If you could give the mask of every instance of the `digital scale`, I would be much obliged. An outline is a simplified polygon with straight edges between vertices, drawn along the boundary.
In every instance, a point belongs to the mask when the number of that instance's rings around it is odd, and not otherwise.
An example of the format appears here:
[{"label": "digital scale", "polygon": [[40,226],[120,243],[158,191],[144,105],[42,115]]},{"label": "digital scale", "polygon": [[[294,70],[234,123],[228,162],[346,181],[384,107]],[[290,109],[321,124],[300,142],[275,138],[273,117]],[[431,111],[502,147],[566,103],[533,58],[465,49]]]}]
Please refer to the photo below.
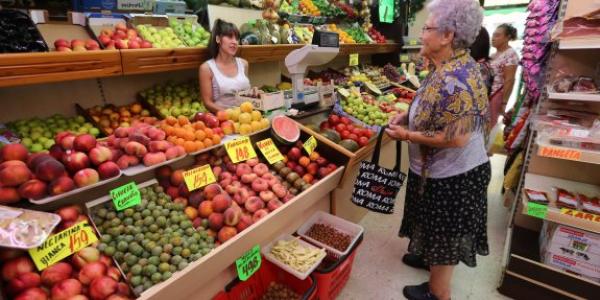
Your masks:
[{"label": "digital scale", "polygon": [[303,47],[292,51],[285,57],[285,64],[290,74],[292,82],[292,97],[286,97],[285,102],[285,109],[288,110],[293,107],[300,108],[318,103],[320,99],[318,89],[314,88],[304,88],[304,79],[307,66],[314,66],[326,64],[336,57],[339,52],[339,35],[333,32],[319,31],[315,31],[313,37],[312,44]]}]

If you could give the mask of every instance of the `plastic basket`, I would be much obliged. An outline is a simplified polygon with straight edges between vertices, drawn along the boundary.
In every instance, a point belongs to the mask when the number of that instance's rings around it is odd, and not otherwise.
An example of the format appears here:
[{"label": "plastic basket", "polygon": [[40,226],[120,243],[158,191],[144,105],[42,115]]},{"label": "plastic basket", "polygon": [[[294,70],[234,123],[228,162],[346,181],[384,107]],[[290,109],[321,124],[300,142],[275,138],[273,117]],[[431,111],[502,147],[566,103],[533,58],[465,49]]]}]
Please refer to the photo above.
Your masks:
[{"label": "plastic basket", "polygon": [[285,285],[300,295],[302,300],[312,300],[316,299],[316,282],[312,275],[303,280],[297,278],[263,258],[260,269],[246,281],[241,281],[237,278],[227,285],[224,291],[219,292],[212,300],[260,300],[267,290],[272,281],[274,282]]},{"label": "plastic basket", "polygon": [[331,257],[326,258],[316,270],[312,274],[316,282],[317,288],[316,295],[317,293],[317,299],[322,300],[332,300],[336,298],[349,280],[352,269],[353,263],[357,253],[357,250],[363,239],[363,235],[361,234],[358,240],[351,250],[349,254],[339,259],[329,258]]},{"label": "plastic basket", "polygon": [[265,258],[272,263],[301,280],[303,280],[309,276],[320,264],[326,255],[319,260],[315,262],[314,266],[307,270],[306,272],[302,273],[280,261],[272,255],[270,253],[272,248],[277,241],[284,240],[289,241],[297,238],[300,245],[307,247],[319,249],[319,248],[310,243],[303,240],[298,237],[295,237],[287,234],[283,234],[262,249],[262,253]]},{"label": "plastic basket", "polygon": [[[336,216],[326,213],[322,211],[318,211],[305,223],[297,230],[297,234],[301,236],[304,239],[314,244],[325,248],[329,256],[336,258],[340,258],[348,254],[354,245],[362,234],[364,230],[361,226],[345,220]],[[318,223],[328,225],[345,234],[349,235],[352,239],[348,247],[343,251],[338,250],[328,245],[313,239],[306,235],[313,224],[317,224]]]}]

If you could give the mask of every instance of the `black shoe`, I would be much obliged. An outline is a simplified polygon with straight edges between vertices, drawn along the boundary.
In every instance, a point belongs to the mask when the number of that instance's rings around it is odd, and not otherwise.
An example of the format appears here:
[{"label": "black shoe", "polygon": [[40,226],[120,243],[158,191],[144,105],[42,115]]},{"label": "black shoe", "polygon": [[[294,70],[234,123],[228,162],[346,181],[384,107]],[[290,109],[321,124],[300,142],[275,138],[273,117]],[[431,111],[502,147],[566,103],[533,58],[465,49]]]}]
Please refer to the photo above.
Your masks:
[{"label": "black shoe", "polygon": [[430,269],[429,265],[426,265],[421,257],[422,256],[414,255],[416,254],[406,253],[402,258],[403,263],[414,268],[421,269],[423,269],[429,271]]},{"label": "black shoe", "polygon": [[436,296],[432,294],[429,288],[429,282],[424,283],[420,285],[406,286],[403,289],[403,295],[409,300],[439,300]]}]

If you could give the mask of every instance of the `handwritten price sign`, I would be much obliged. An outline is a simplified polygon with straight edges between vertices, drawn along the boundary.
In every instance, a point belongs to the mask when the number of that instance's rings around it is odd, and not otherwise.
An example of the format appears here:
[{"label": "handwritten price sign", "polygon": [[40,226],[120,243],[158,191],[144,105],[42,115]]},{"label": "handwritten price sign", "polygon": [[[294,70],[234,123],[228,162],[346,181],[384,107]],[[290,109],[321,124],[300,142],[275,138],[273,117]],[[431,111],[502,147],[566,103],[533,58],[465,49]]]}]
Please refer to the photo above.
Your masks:
[{"label": "handwritten price sign", "polygon": [[98,240],[92,228],[87,221],[83,221],[54,235],[49,236],[41,246],[29,250],[29,253],[39,271],[40,271],[56,263],[86,247]]},{"label": "handwritten price sign", "polygon": [[189,191],[192,191],[212,183],[216,182],[215,176],[211,168],[208,164],[183,172],[184,179]]},{"label": "handwritten price sign", "polygon": [[313,137],[315,136],[311,136],[305,143],[304,141],[303,147],[308,154],[310,155],[316,149],[317,145],[317,140]]},{"label": "handwritten price sign", "polygon": [[261,264],[260,246],[256,245],[250,250],[243,255],[243,256],[236,260],[236,267],[239,279],[243,281],[247,280],[251,276],[260,268]]},{"label": "handwritten price sign", "polygon": [[248,160],[248,159],[255,158],[257,155],[253,148],[251,143],[249,137],[242,137],[226,143],[225,144],[225,148],[229,156],[233,163],[236,163]]},{"label": "handwritten price sign", "polygon": [[354,53],[349,55],[349,66],[357,66],[359,63],[359,57],[358,53]]},{"label": "handwritten price sign", "polygon": [[110,191],[110,194],[117,212],[118,211],[137,205],[141,203],[141,195],[137,186],[134,181],[117,188]]},{"label": "handwritten price sign", "polygon": [[278,148],[276,147],[271,138],[267,138],[267,139],[257,142],[256,144],[259,149],[264,156],[270,164],[273,164],[279,161],[282,161],[284,158]]}]

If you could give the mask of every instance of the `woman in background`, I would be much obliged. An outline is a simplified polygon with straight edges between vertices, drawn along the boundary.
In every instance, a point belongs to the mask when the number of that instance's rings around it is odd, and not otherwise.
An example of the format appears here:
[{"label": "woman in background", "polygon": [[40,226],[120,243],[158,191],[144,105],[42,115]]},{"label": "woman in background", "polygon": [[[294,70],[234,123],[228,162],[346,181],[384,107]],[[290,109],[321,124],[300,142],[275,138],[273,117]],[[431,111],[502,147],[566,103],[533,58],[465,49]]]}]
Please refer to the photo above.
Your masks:
[{"label": "woman in background", "polygon": [[210,42],[208,46],[211,58],[200,66],[200,84],[201,94],[205,107],[210,111],[214,113],[219,110],[238,105],[235,100],[235,92],[250,89],[250,83],[247,76],[248,70],[248,62],[241,58],[236,57],[239,44],[240,32],[234,24],[218,19],[214,23]]},{"label": "woman in background", "polygon": [[517,40],[517,32],[516,28],[508,24],[501,24],[494,32],[492,36],[492,45],[497,51],[491,58],[490,62],[494,75],[490,101],[490,128],[497,124],[499,115],[503,113],[505,106],[509,99],[514,86],[517,67],[519,62],[519,58],[515,50],[509,46],[509,41]]}]

